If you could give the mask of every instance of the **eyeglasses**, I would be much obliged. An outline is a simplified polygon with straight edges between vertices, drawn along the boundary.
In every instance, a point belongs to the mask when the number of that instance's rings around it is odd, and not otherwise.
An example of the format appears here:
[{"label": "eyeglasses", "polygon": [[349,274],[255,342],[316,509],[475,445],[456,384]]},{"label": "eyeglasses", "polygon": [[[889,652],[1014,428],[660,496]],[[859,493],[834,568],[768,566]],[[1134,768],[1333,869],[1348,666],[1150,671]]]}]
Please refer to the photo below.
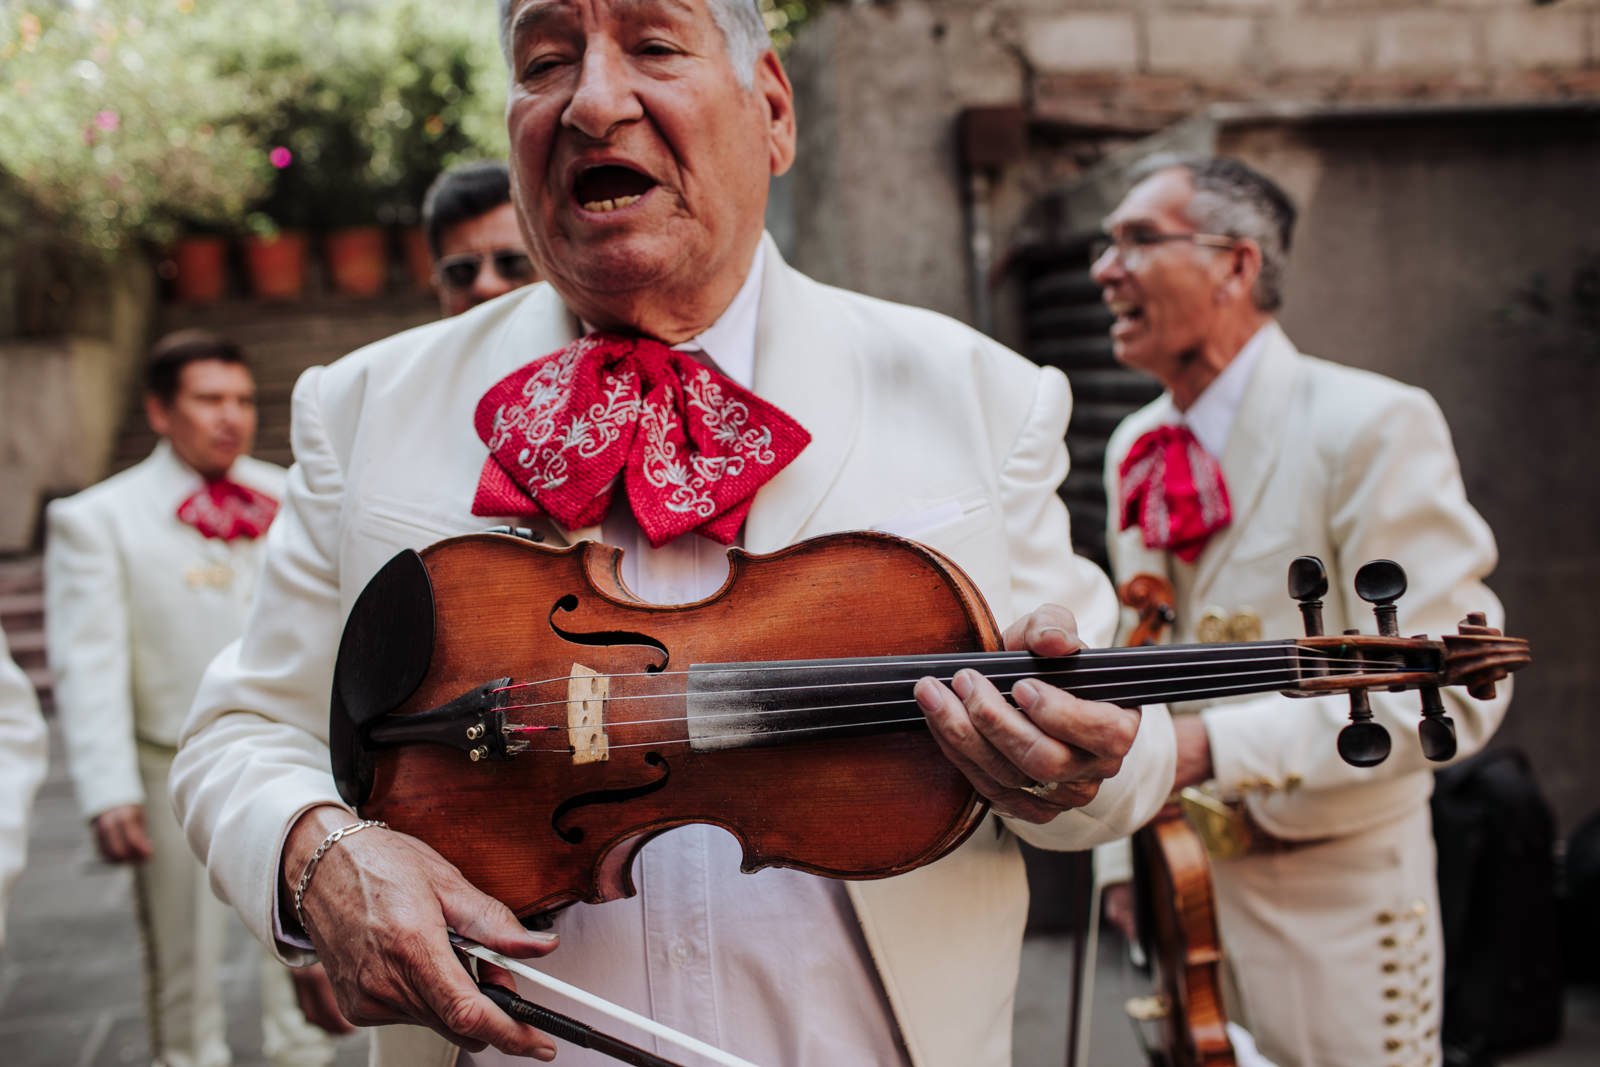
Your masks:
[{"label": "eyeglasses", "polygon": [[532,280],[535,272],[531,259],[525,251],[514,249],[500,249],[488,254],[472,252],[443,257],[436,264],[436,272],[442,284],[449,288],[461,290],[470,288],[476,280],[485,257],[490,260],[494,270],[500,278],[508,282],[519,284]]},{"label": "eyeglasses", "polygon": [[1186,242],[1213,248],[1232,248],[1237,242],[1237,238],[1222,235],[1198,233],[1184,233],[1178,234],[1147,231],[1131,231],[1115,236],[1103,234],[1091,243],[1089,249],[1092,264],[1099,262],[1110,249],[1115,248],[1119,260],[1125,268],[1134,268],[1153,247],[1172,242]]}]

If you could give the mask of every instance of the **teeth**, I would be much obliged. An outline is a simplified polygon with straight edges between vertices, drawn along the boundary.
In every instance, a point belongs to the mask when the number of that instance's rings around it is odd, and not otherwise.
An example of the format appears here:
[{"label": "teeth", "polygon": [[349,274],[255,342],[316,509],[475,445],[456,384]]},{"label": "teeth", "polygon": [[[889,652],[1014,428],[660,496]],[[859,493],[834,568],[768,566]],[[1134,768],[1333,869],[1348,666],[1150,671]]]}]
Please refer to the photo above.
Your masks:
[{"label": "teeth", "polygon": [[605,213],[631,206],[642,198],[642,194],[585,202],[583,206],[585,210],[597,213]]}]

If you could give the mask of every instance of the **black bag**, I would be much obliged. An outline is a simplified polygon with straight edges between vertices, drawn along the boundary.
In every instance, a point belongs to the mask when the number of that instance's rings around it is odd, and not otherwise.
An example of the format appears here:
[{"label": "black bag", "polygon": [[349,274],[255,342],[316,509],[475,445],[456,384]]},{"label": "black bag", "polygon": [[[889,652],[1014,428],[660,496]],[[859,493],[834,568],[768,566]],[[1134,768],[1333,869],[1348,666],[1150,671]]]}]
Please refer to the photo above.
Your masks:
[{"label": "black bag", "polygon": [[1554,818],[1521,751],[1499,747],[1437,772],[1432,803],[1445,953],[1443,1044],[1446,1064],[1456,1067],[1488,1067],[1494,1055],[1555,1041],[1562,1030],[1562,964],[1555,882]]}]

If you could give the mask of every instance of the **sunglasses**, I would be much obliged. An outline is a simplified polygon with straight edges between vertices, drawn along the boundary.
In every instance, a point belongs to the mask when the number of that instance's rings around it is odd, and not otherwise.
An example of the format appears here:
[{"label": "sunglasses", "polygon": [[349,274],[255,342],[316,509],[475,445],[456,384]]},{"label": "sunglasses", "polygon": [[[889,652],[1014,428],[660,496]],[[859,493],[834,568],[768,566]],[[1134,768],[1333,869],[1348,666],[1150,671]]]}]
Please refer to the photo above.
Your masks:
[{"label": "sunglasses", "polygon": [[487,255],[480,253],[464,253],[442,258],[436,263],[436,271],[443,285],[453,289],[468,289],[474,284],[485,258],[489,259],[496,274],[505,281],[519,284],[531,280],[535,272],[530,258],[523,250],[501,249]]}]

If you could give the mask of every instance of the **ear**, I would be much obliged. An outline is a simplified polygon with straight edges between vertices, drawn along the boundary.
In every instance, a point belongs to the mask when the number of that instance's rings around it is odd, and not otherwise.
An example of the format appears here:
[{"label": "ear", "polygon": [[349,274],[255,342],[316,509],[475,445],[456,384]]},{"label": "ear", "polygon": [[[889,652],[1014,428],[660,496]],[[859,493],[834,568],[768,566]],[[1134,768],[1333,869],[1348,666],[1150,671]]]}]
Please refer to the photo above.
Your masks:
[{"label": "ear", "polygon": [[780,176],[789,169],[795,157],[796,145],[796,126],[792,86],[775,52],[769,48],[756,63],[754,89],[760,94],[767,110],[770,172],[774,176]]},{"label": "ear", "polygon": [[1255,283],[1261,271],[1262,255],[1259,246],[1253,239],[1241,238],[1232,247],[1226,260],[1228,271],[1223,287],[1226,294],[1230,299],[1252,300]]},{"label": "ear", "polygon": [[144,408],[148,424],[154,433],[161,437],[168,437],[170,430],[170,422],[167,408],[154,393],[146,393],[144,397]]}]

